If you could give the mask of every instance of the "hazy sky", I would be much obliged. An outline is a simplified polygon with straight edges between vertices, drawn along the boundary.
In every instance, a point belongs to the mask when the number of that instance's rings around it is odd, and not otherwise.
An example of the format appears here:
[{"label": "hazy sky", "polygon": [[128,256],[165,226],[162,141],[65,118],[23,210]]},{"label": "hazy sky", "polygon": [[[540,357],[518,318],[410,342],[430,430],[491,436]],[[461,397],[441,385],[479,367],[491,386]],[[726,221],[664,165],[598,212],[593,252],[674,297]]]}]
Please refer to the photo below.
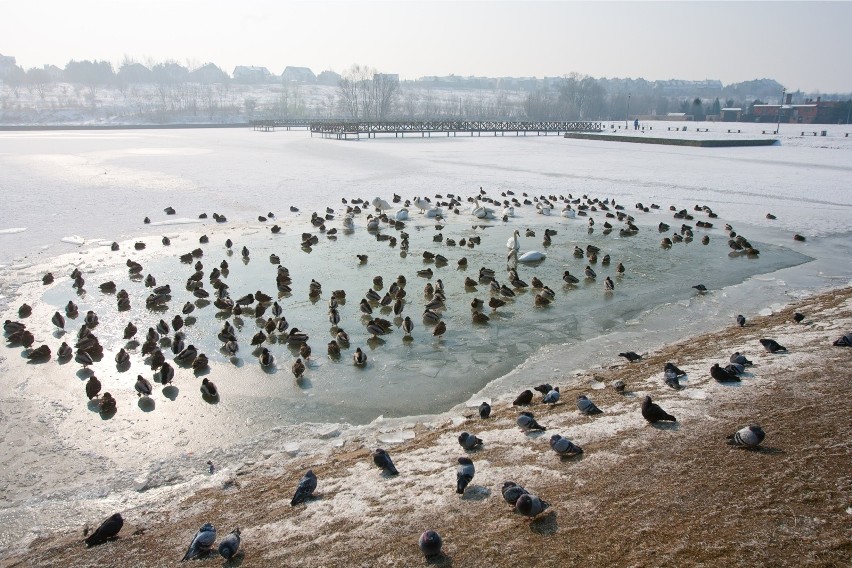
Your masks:
[{"label": "hazy sky", "polygon": [[117,67],[126,55],[140,62],[173,60],[195,66],[211,61],[230,73],[236,65],[259,65],[279,74],[288,65],[309,67],[316,73],[328,69],[341,72],[356,62],[409,79],[425,75],[556,76],[577,72],[598,77],[628,77],[649,79],[719,79],[725,84],[759,78],[774,78],[791,90],[852,93],[852,2],[635,2],[441,1],[425,0],[312,2],[273,0],[0,0],[0,53],[14,56],[24,69],[51,63],[63,68],[70,59],[103,59]]}]

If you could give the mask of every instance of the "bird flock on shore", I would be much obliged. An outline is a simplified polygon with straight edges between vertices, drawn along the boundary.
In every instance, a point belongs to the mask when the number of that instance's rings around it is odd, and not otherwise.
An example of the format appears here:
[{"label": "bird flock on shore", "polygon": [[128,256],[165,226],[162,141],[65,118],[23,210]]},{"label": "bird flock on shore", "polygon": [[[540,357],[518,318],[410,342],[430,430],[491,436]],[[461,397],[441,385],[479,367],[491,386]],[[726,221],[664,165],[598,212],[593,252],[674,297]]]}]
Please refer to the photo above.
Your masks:
[{"label": "bird flock on shore", "polygon": [[[144,294],[128,292],[109,280],[96,285],[101,294],[115,296],[117,318],[141,299],[151,316],[150,322],[127,322],[114,362],[118,374],[130,369],[132,359],[142,359],[153,375],[136,377],[134,387],[139,398],[151,397],[158,382],[164,392],[175,379],[177,367],[200,377],[210,372],[210,359],[187,341],[183,329],[194,324],[204,309],[212,305],[224,321],[217,335],[224,357],[234,358],[242,345],[238,328],[231,320],[253,317],[258,327],[250,341],[251,352],[263,368],[275,365],[272,343],[285,343],[296,356],[290,367],[297,382],[305,376],[308,361],[315,356],[308,335],[287,321],[282,301],[292,293],[290,271],[275,253],[269,259],[274,266],[277,298],[260,290],[233,298],[230,293],[228,258],[209,268],[200,259],[214,252],[206,234],[198,240],[202,246],[179,255],[180,262],[192,266],[184,287],[195,298],[179,307],[172,307],[172,285],[161,283],[138,262],[126,259],[129,281],[144,285]],[[443,247],[465,247],[471,251],[481,244],[481,235],[454,240],[441,233],[449,214],[462,214],[464,199],[452,194],[406,200],[395,194],[396,213],[386,200],[342,199],[346,211],[340,213],[331,208],[311,214],[312,231],[301,234],[300,249],[307,251],[319,244],[320,235],[333,240],[339,229],[327,226],[339,220],[342,232],[354,230],[356,218],[366,214],[366,227],[379,243],[408,252],[410,239],[405,230],[412,206],[437,224],[433,242]],[[6,319],[3,330],[8,347],[24,347],[24,355],[31,363],[44,363],[54,358],[63,363],[74,359],[88,376],[84,393],[106,419],[117,412],[117,401],[89,368],[103,360],[105,350],[96,334],[100,316],[89,310],[83,317],[73,299],[49,319],[53,327],[64,332],[73,320],[81,319],[73,347],[66,340],[53,349],[46,343],[37,346],[35,334],[24,321],[32,315],[32,307],[24,304],[18,308],[18,321]],[[640,231],[635,218],[613,200],[571,196],[515,197],[511,190],[494,199],[481,189],[476,197],[467,199],[474,219],[509,223],[518,208],[532,207],[537,214],[567,218],[588,217],[588,230],[628,237]],[[515,229],[507,242],[506,274],[502,284],[493,268],[480,267],[477,278],[466,277],[463,285],[467,292],[488,286],[488,301],[475,297],[470,303],[472,325],[488,325],[491,319],[485,310],[486,303],[492,312],[515,300],[520,290],[532,289],[534,308],[545,308],[558,298],[553,289],[534,276],[529,285],[518,277],[517,264],[545,261],[545,251],[520,252],[520,231]],[[401,329],[404,341],[412,341],[413,321],[405,276],[394,277],[386,290],[383,275],[378,275],[358,305],[365,331],[374,339]],[[447,308],[444,278],[433,278],[450,260],[441,254],[423,250],[424,267],[416,274],[426,279],[422,320],[437,339],[448,331],[442,315]],[[346,303],[346,290],[335,290],[326,295],[331,338],[326,345],[327,356],[336,362],[350,345],[350,335],[341,327],[341,307]],[[551,505],[513,481],[505,481],[501,494],[517,513],[533,520]],[[694,228],[712,229],[713,222],[700,220],[692,227],[693,213],[671,206],[682,226],[661,240],[663,250],[692,241]],[[609,267],[612,259],[590,243],[585,247],[574,245],[574,257],[588,261],[583,273],[586,284],[598,281],[593,264]],[[720,382],[736,382],[751,363],[741,353],[734,353],[724,367],[716,363],[710,369],[710,377]],[[216,529],[207,522],[194,536],[183,560],[210,554],[216,539]],[[729,436],[728,444],[756,449],[766,436],[759,425],[748,425]],[[114,514],[85,540],[90,547],[114,539],[124,523],[120,514]],[[463,494],[473,480],[476,466],[468,455],[457,458],[456,492]],[[567,438],[553,432],[548,445],[564,460],[584,454],[582,448]],[[317,476],[309,469],[299,483],[290,505],[296,506],[309,500],[317,486]],[[641,414],[649,423],[677,420],[646,395],[640,405]],[[759,256],[759,251],[726,224],[731,255]],[[419,539],[420,549],[427,558],[439,555],[443,541],[436,531],[428,530]],[[240,529],[235,529],[220,542],[218,552],[227,559],[234,557],[240,545]],[[548,430],[526,409],[515,418],[518,427],[529,434]],[[380,448],[371,453],[374,462],[387,476],[400,474],[387,451]],[[457,439],[462,449],[471,453],[486,443],[472,432],[462,432]],[[198,390],[207,402],[216,402],[221,393],[212,380],[203,376]],[[664,367],[664,383],[676,390],[685,374],[671,362]],[[541,404],[557,404],[560,400],[560,388],[545,384],[534,388],[542,394]],[[592,417],[603,412],[585,393],[575,400],[581,414]],[[238,254],[244,264],[251,261],[251,250],[227,240],[223,244],[226,257]],[[77,295],[86,293],[86,276],[76,267],[67,277]],[[367,354],[357,346],[350,359],[355,367],[367,366]],[[322,284],[311,279],[308,296],[315,302],[324,296]],[[783,353],[787,349],[767,337],[759,341],[769,353]],[[533,404],[533,390],[525,390],[513,401],[513,407]],[[569,288],[580,283],[580,278],[564,270],[562,283]],[[542,247],[554,246],[555,229],[544,230]],[[613,294],[617,285],[608,274],[603,283],[604,293]],[[629,350],[618,354],[631,363],[642,359],[641,355]],[[488,419],[493,409],[485,401],[478,409],[481,419]],[[709,207],[696,205],[692,212],[718,218]],[[834,345],[852,346],[852,333],[838,338]],[[389,307],[396,319],[392,322],[375,313]],[[660,206],[636,203],[635,210],[646,213]],[[627,271],[620,261],[612,272],[616,279]],[[54,284],[56,276],[49,272],[41,279],[45,286]],[[362,265],[370,261],[366,252],[352,260]],[[259,223],[276,219],[273,212],[258,217]],[[660,222],[657,228],[660,233],[670,233],[670,225]],[[693,286],[701,295],[710,291],[702,284]],[[623,381],[611,385],[619,392],[626,390]],[[224,215],[212,214],[217,223],[228,222]],[[171,238],[161,237],[162,247],[172,246]],[[143,250],[148,245],[137,240],[133,250]],[[524,238],[534,238],[536,232],[527,228]],[[739,315],[736,324],[746,326],[745,316]],[[269,230],[276,235],[282,229],[274,224]],[[605,218],[596,224],[592,212]],[[456,262],[466,267],[466,256]],[[164,212],[169,215],[176,213],[170,206]],[[700,242],[709,244],[708,234]]]}]

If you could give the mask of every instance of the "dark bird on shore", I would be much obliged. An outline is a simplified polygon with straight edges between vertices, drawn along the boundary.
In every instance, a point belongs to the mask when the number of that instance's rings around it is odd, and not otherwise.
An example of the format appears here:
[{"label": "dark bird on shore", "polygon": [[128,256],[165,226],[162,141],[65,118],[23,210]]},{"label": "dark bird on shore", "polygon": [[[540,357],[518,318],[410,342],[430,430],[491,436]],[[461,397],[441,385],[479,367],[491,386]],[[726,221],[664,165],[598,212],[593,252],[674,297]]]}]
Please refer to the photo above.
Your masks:
[{"label": "dark bird on shore", "polygon": [[456,469],[457,475],[457,481],[456,492],[459,494],[463,494],[467,486],[469,485],[473,478],[475,473],[475,468],[471,459],[465,456],[457,458],[458,464]]},{"label": "dark bird on shore", "polygon": [[100,382],[96,376],[92,375],[88,380],[85,386],[85,391],[88,398],[90,400],[98,397],[102,387]]},{"label": "dark bird on shore", "polygon": [[240,536],[241,532],[239,528],[236,528],[223,538],[218,547],[218,551],[221,556],[227,560],[233,559],[239,549],[241,538]]},{"label": "dark bird on shore", "polygon": [[474,435],[467,432],[462,432],[458,437],[458,442],[460,446],[466,450],[472,450],[483,446],[483,440]]},{"label": "dark bird on shore", "polygon": [[552,390],[553,390],[553,386],[549,384],[545,383],[537,386],[532,389],[538,392],[539,392],[543,395],[545,395]]},{"label": "dark bird on shore", "polygon": [[576,277],[570,274],[568,270],[564,270],[562,278],[563,280],[566,284],[575,284],[579,283],[579,279]]},{"label": "dark bird on shore", "polygon": [[124,348],[120,348],[120,350],[115,354],[114,360],[117,366],[121,367],[129,364],[130,360],[130,356],[125,350]]},{"label": "dark bird on shore", "polygon": [[735,363],[731,363],[723,367],[726,371],[737,376],[743,374],[745,371],[745,366],[740,364]]},{"label": "dark bird on shore", "polygon": [[594,270],[588,265],[587,266],[584,270],[584,274],[587,279],[596,279],[596,274]]},{"label": "dark bird on shore", "polygon": [[558,434],[553,434],[550,439],[549,443],[552,450],[563,457],[568,457],[578,455],[583,453],[583,449],[566,438]]},{"label": "dark bird on shore", "polygon": [[60,312],[56,311],[52,317],[51,322],[57,327],[64,330],[65,323],[65,319]]},{"label": "dark bird on shore", "polygon": [[65,308],[65,313],[68,318],[76,318],[79,313],[79,309],[77,305],[73,301],[69,301]]},{"label": "dark bird on shore", "polygon": [[537,496],[528,493],[522,495],[518,498],[515,506],[515,510],[522,515],[527,517],[534,518],[545,510],[550,506],[547,502],[543,501]]},{"label": "dark bird on shore", "polygon": [[521,412],[517,418],[516,423],[522,430],[529,431],[544,431],[547,429],[536,422],[534,415],[530,412]]},{"label": "dark bird on shore", "polygon": [[494,297],[490,298],[488,303],[489,307],[493,310],[495,310],[506,305],[506,301],[502,300],[498,298],[492,298]]},{"label": "dark bird on shore", "polygon": [[378,448],[371,454],[374,464],[389,475],[398,475],[398,471],[395,466],[390,456],[387,451],[381,448]]},{"label": "dark bird on shore", "polygon": [[619,394],[624,394],[626,386],[625,382],[620,379],[618,379],[612,382],[612,386],[616,392],[621,393]]},{"label": "dark bird on shore", "polygon": [[439,337],[446,333],[447,327],[446,328],[446,323],[443,321],[438,322],[438,323],[433,330],[433,336],[438,337]]},{"label": "dark bird on shore", "polygon": [[160,380],[161,384],[166,385],[172,382],[175,375],[175,371],[173,367],[167,362],[163,362],[159,369]]},{"label": "dark bird on shore", "polygon": [[264,367],[271,367],[274,363],[274,357],[270,351],[266,348],[263,348],[259,358],[260,365]]},{"label": "dark bird on shore", "polygon": [[439,534],[433,530],[427,530],[421,534],[418,541],[418,545],[420,550],[426,559],[431,559],[441,555],[442,540]]},{"label": "dark bird on shore", "polygon": [[32,312],[32,307],[25,303],[19,307],[18,312],[19,317],[24,318],[28,317],[30,316]]},{"label": "dark bird on shore", "polygon": [[559,400],[561,395],[560,392],[559,387],[555,387],[549,391],[544,395],[543,400],[543,404],[556,404]]},{"label": "dark bird on shore", "polygon": [[729,363],[734,363],[746,366],[754,364],[749,360],[742,354],[738,351],[732,354],[729,359]]},{"label": "dark bird on shore", "polygon": [[602,410],[598,407],[585,395],[578,395],[577,400],[577,407],[579,411],[583,414],[588,415],[594,415],[602,413]]},{"label": "dark bird on shore", "polygon": [[522,392],[512,403],[513,406],[525,405],[529,405],[532,401],[534,396],[531,390],[527,389]]},{"label": "dark bird on shore", "polygon": [[641,408],[642,416],[649,422],[654,423],[660,421],[669,421],[676,422],[676,418],[665,411],[658,405],[654,403],[649,395],[645,395],[641,404]]},{"label": "dark bird on shore", "polygon": [[48,345],[42,345],[37,348],[29,352],[26,357],[30,361],[40,361],[50,359],[51,355],[51,351]]},{"label": "dark bird on shore", "polygon": [[149,365],[152,370],[156,370],[167,364],[165,361],[165,356],[159,348],[155,348],[152,352],[149,359]]},{"label": "dark bird on shore", "polygon": [[93,310],[89,310],[85,317],[85,324],[88,328],[92,329],[98,325],[99,321],[97,314]]},{"label": "dark bird on shore", "polygon": [[665,364],[664,371],[664,381],[666,385],[674,389],[679,390],[684,387],[679,383],[679,379],[686,376],[686,373],[681,370],[672,363],[669,362]]},{"label": "dark bird on shore", "polygon": [[194,362],[198,355],[197,349],[194,345],[190,344],[182,348],[176,355],[173,359],[180,365],[190,365]]},{"label": "dark bird on shore", "polygon": [[744,327],[744,326],[746,322],[746,318],[741,314],[736,316],[736,321],[739,327]]},{"label": "dark bird on shore", "polygon": [[506,503],[514,507],[518,499],[523,495],[528,494],[528,491],[518,484],[512,481],[505,481],[502,486],[501,493]]},{"label": "dark bird on shore", "polygon": [[638,361],[642,359],[641,355],[638,354],[632,351],[622,352],[618,354],[620,357],[624,357],[630,362],[634,362]]},{"label": "dark bird on shore", "polygon": [[297,380],[302,377],[305,371],[305,366],[301,358],[297,358],[293,364],[291,368],[294,375]]},{"label": "dark bird on shore", "polygon": [[773,339],[763,338],[759,340],[759,341],[767,351],[771,353],[785,352],[788,350]]},{"label": "dark bird on shore", "polygon": [[481,419],[486,419],[490,417],[491,411],[491,407],[489,403],[484,401],[478,406],[478,412]]},{"label": "dark bird on shore", "polygon": [[793,316],[793,321],[796,323],[800,323],[805,319],[805,315],[799,312],[795,312]]},{"label": "dark bird on shore", "polygon": [[708,290],[704,284],[698,284],[691,287],[695,289],[698,291],[698,292],[702,294],[707,292]]},{"label": "dark bird on shore", "polygon": [[66,361],[70,359],[73,355],[73,351],[69,345],[64,341],[60,346],[58,350],[57,356],[59,361]]},{"label": "dark bird on shore", "polygon": [[115,513],[102,522],[102,524],[91,534],[87,536],[84,541],[88,547],[96,546],[104,543],[112,539],[117,536],[123,526],[124,522],[121,513]]},{"label": "dark bird on shore", "polygon": [[756,449],[765,437],[765,433],[761,426],[753,424],[743,428],[732,434],[727,436],[728,444],[731,445],[743,447],[749,449]]},{"label": "dark bird on shore", "polygon": [[216,530],[211,523],[206,523],[199,529],[193,538],[190,545],[181,561],[191,560],[203,554],[208,554],[214,544],[216,537]]},{"label": "dark bird on shore", "polygon": [[205,354],[202,353],[197,355],[197,357],[193,360],[192,365],[193,370],[197,372],[205,369],[209,367],[209,360]]},{"label": "dark bird on shore", "polygon": [[833,342],[833,346],[852,346],[852,333],[847,333],[839,338]]},{"label": "dark bird on shore", "polygon": [[310,497],[311,497],[317,486],[317,478],[313,471],[310,468],[304,475],[299,482],[294,495],[291,501],[291,506],[295,506],[303,502]]},{"label": "dark bird on shore", "polygon": [[104,392],[104,393],[98,403],[99,412],[104,415],[108,415],[116,412],[117,408],[117,404],[115,398],[108,392]]},{"label": "dark bird on shore", "polygon": [[362,366],[366,365],[367,361],[367,357],[365,353],[358,347],[353,355],[353,361],[356,366]]},{"label": "dark bird on shore", "polygon": [[716,362],[710,369],[710,373],[712,378],[719,382],[740,382],[740,378],[736,375],[723,368]]},{"label": "dark bird on shore", "polygon": [[138,396],[150,396],[153,391],[153,387],[150,381],[146,380],[142,375],[138,375],[134,387],[138,394]]},{"label": "dark bird on shore", "polygon": [[50,272],[48,272],[42,277],[42,281],[43,285],[48,285],[54,282],[54,275]]},{"label": "dark bird on shore", "polygon": [[605,290],[608,291],[614,291],[614,284],[610,277],[608,275],[605,280]]},{"label": "dark bird on shore", "polygon": [[209,398],[214,399],[219,396],[218,390],[216,386],[213,382],[206,378],[204,378],[200,387],[200,390],[203,396]]}]

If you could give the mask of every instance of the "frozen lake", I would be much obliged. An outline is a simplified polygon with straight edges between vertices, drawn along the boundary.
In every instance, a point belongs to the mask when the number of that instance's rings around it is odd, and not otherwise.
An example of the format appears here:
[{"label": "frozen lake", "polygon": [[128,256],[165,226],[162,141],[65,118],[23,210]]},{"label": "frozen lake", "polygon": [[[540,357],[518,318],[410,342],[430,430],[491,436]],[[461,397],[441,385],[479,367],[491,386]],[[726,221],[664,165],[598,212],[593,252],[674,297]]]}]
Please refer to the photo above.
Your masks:
[{"label": "frozen lake", "polygon": [[[0,179],[5,197],[0,232],[0,293],[6,319],[18,319],[17,308],[25,300],[35,308],[26,322],[39,344],[72,343],[87,309],[100,315],[96,332],[106,353],[91,369],[119,402],[117,415],[103,421],[84,396],[85,374],[78,363],[25,365],[20,346],[0,351],[2,432],[13,467],[3,470],[0,543],[21,532],[33,514],[44,527],[50,510],[79,497],[99,511],[104,499],[125,500],[134,488],[176,484],[196,476],[199,456],[225,462],[273,445],[298,444],[335,426],[369,424],[378,417],[434,416],[482,399],[495,399],[544,381],[570,382],[577,370],[616,363],[619,350],[644,351],[671,340],[730,324],[736,314],[766,313],[797,295],[850,282],[852,140],[832,126],[832,137],[800,138],[792,131],[774,147],[716,149],[650,146],[546,137],[414,138],[342,142],[312,138],[305,132],[258,133],[250,130],[94,131],[0,133]],[[303,381],[295,382],[290,367],[298,354],[281,340],[267,342],[277,366],[263,370],[248,342],[269,316],[221,314],[213,305],[198,303],[184,335],[211,359],[210,377],[222,391],[219,404],[207,404],[198,393],[201,377],[179,367],[170,397],[156,384],[150,403],[141,404],[132,388],[137,374],[155,378],[138,348],[131,349],[131,368],[119,373],[113,360],[128,320],[137,324],[140,338],[162,318],[168,323],[193,296],[184,283],[200,260],[207,290],[209,272],[226,259],[231,298],[262,290],[278,300],[290,325],[308,333],[313,351]],[[428,219],[413,206],[404,230],[383,225],[379,233],[401,240],[402,230],[410,235],[407,253],[366,231],[368,208],[353,218],[353,230],[343,231],[344,199],[391,199],[395,193],[405,199],[454,195],[463,198],[458,214],[447,212],[443,220]],[[373,340],[358,306],[378,275],[383,277],[382,296],[399,274],[406,277],[405,305],[400,318],[374,302],[374,314],[392,321],[392,332]],[[534,307],[535,291],[509,285],[505,241],[519,229],[522,251],[536,249],[548,255],[539,265],[517,265],[519,279],[528,283],[536,276],[555,292],[548,308]],[[325,355],[331,335],[327,301],[337,288],[347,291],[340,324],[352,338],[338,362]],[[490,199],[527,199],[507,221],[476,219],[466,198],[479,195],[481,187]],[[436,339],[423,317],[425,283],[444,282],[446,334]],[[128,258],[174,290],[167,309],[153,312],[144,307],[150,289],[127,273]],[[466,276],[477,281],[480,267],[494,269],[496,280],[515,289],[513,298],[491,293],[488,283],[465,287]],[[217,332],[226,320],[236,325],[240,349],[234,359],[221,352]],[[471,300],[506,299],[485,325],[472,324]],[[758,258],[730,254],[726,222],[761,252]],[[558,213],[567,198],[601,200],[586,216],[562,218]],[[65,335],[50,325],[50,316],[73,299],[82,316],[67,323]],[[115,295],[101,293],[96,285],[111,280],[130,294],[131,309],[118,312]],[[293,291],[278,296],[272,253],[291,271]],[[663,250],[659,240],[680,230],[682,222],[694,227],[695,240]],[[340,230],[333,240],[308,222],[312,210],[324,215],[328,206],[335,210],[326,227]],[[621,236],[613,202],[635,218],[638,234]],[[550,195],[559,203],[552,216],[537,215],[534,203]],[[68,276],[75,266],[84,273],[85,293],[75,291]],[[414,321],[413,341],[404,341],[399,325],[406,314]],[[357,346],[368,354],[367,368],[354,368],[350,357]],[[590,244],[600,248],[598,262],[573,255]],[[304,231],[319,237],[309,253],[299,247]],[[307,293],[312,278],[322,284],[322,295],[313,302]],[[424,250],[446,256],[446,266],[423,260]],[[178,256],[200,247],[204,255],[186,265]],[[674,219],[669,206],[687,210],[695,220]],[[199,213],[226,215],[228,223],[198,219]],[[565,269],[581,279],[575,286],[561,281]],[[40,276],[52,270],[57,281],[43,287]],[[598,273],[596,281],[582,278],[588,264]],[[700,282],[712,291],[701,296],[691,287]],[[695,205],[707,205],[719,218],[694,210]],[[613,293],[603,291],[607,275],[616,283]],[[556,230],[548,247],[543,242],[545,229]],[[242,246],[252,251],[248,263],[239,259]],[[636,202],[661,207],[639,212]],[[696,228],[698,220],[712,221],[713,228]],[[473,249],[457,243],[479,237]],[[229,237],[235,245],[230,256],[223,243]],[[622,277],[614,269],[620,261],[627,269]],[[85,481],[92,476],[99,481],[94,490]],[[104,245],[120,242],[117,253]],[[259,222],[270,211],[276,218]]]}]

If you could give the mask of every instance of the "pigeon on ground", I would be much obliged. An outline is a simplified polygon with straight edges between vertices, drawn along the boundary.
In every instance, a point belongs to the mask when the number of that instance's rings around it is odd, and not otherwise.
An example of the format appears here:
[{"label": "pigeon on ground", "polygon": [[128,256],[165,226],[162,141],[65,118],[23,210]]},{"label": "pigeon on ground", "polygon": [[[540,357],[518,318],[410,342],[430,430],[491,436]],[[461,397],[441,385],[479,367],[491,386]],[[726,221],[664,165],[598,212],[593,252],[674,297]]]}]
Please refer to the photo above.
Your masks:
[{"label": "pigeon on ground", "polygon": [[471,459],[467,457],[458,457],[457,476],[457,485],[456,492],[459,494],[463,494],[466,488],[473,479],[475,472],[474,464]]},{"label": "pigeon on ground", "polygon": [[124,522],[120,513],[115,513],[109,517],[90,535],[84,540],[88,547],[99,545],[116,536],[122,527]]},{"label": "pigeon on ground", "polygon": [[507,481],[503,483],[501,491],[503,497],[507,504],[514,506],[521,495],[528,494],[528,491],[513,481]]},{"label": "pigeon on ground", "polygon": [[528,431],[538,430],[539,431],[545,431],[546,428],[537,423],[532,413],[528,412],[523,412],[519,414],[516,420],[517,425],[523,430]]},{"label": "pigeon on ground", "polygon": [[519,497],[515,506],[515,510],[522,515],[533,518],[544,511],[549,507],[549,504],[543,501],[537,496],[529,494],[524,494]]},{"label": "pigeon on ground", "polygon": [[745,372],[745,366],[741,364],[735,363],[730,363],[724,367],[724,370],[732,374],[739,376]]},{"label": "pigeon on ground", "polygon": [[703,284],[698,284],[691,287],[695,289],[698,291],[698,292],[702,294],[707,292],[708,291],[707,287]]},{"label": "pigeon on ground", "polygon": [[553,434],[550,439],[550,446],[559,456],[568,457],[578,455],[583,453],[583,449],[566,438],[558,434]]},{"label": "pigeon on ground", "polygon": [[560,395],[559,387],[555,387],[551,390],[544,396],[543,403],[548,404],[554,404],[559,401]]},{"label": "pigeon on ground", "polygon": [[533,399],[533,393],[531,390],[527,389],[520,394],[513,402],[513,406],[523,405],[527,405],[531,403]]},{"label": "pigeon on ground", "polygon": [[676,418],[666,412],[658,405],[654,403],[649,395],[646,395],[641,404],[641,409],[642,415],[647,421],[652,423],[660,421],[669,421],[676,422]]},{"label": "pigeon on ground", "polygon": [[551,391],[552,389],[553,391],[553,386],[549,384],[545,383],[534,387],[534,390],[539,392],[543,395],[545,395]]},{"label": "pigeon on ground", "polygon": [[467,432],[462,432],[458,437],[458,441],[461,446],[466,450],[472,450],[483,446],[483,440],[474,435]]},{"label": "pigeon on ground", "polygon": [[427,559],[433,558],[441,554],[442,540],[439,534],[433,530],[427,530],[419,537],[418,545],[421,551]]},{"label": "pigeon on ground", "polygon": [[740,446],[752,449],[757,447],[762,442],[765,437],[765,433],[761,427],[754,424],[743,428],[732,434],[727,436],[728,442],[729,445]]},{"label": "pigeon on ground", "polygon": [[616,379],[618,380],[613,381],[611,385],[614,389],[617,392],[623,394],[625,391],[626,385],[624,381],[620,379]]},{"label": "pigeon on ground", "polygon": [[746,318],[741,314],[736,316],[736,321],[739,327],[743,327],[744,326],[746,322]]},{"label": "pigeon on ground", "polygon": [[625,352],[619,353],[619,356],[626,358],[629,362],[633,362],[638,361],[642,359],[641,355],[638,354],[632,351]]},{"label": "pigeon on ground", "polygon": [[209,552],[216,539],[216,530],[211,523],[206,523],[196,533],[186,553],[182,559],[184,561],[198,557],[200,554]]},{"label": "pigeon on ground", "polygon": [[833,342],[833,346],[852,346],[852,333],[848,333]]},{"label": "pigeon on ground", "polygon": [[664,370],[664,383],[671,388],[678,390],[683,388],[679,381],[679,378],[686,375],[684,372],[671,363],[666,363]]},{"label": "pigeon on ground", "polygon": [[310,468],[300,480],[295,493],[291,501],[291,506],[294,506],[304,501],[312,495],[317,486],[317,477]]},{"label": "pigeon on ground", "polygon": [[394,465],[387,451],[381,448],[378,448],[371,454],[374,464],[390,475],[398,475],[398,471]]},{"label": "pigeon on ground", "polygon": [[760,342],[767,351],[771,353],[785,352],[788,350],[773,339],[764,338],[759,340]]},{"label": "pigeon on ground", "polygon": [[486,419],[490,417],[491,410],[491,406],[487,402],[483,401],[478,408],[479,415],[481,419]]},{"label": "pigeon on ground", "polygon": [[241,542],[241,538],[240,536],[241,532],[239,528],[237,528],[223,538],[218,547],[218,551],[221,556],[227,560],[229,560],[235,556],[239,548]]},{"label": "pigeon on ground", "polygon": [[602,413],[602,410],[598,407],[585,395],[579,395],[576,402],[578,410],[583,414],[588,415],[593,415]]},{"label": "pigeon on ground", "polygon": [[725,369],[720,367],[718,363],[714,363],[710,370],[711,377],[719,382],[738,382],[741,380],[737,375],[732,373]]},{"label": "pigeon on ground", "polygon": [[795,312],[793,316],[793,319],[795,323],[801,323],[805,318],[804,314],[803,314],[799,312]]},{"label": "pigeon on ground", "polygon": [[730,363],[735,363],[740,364],[745,366],[749,366],[754,364],[743,355],[738,351],[731,355],[729,359]]}]

